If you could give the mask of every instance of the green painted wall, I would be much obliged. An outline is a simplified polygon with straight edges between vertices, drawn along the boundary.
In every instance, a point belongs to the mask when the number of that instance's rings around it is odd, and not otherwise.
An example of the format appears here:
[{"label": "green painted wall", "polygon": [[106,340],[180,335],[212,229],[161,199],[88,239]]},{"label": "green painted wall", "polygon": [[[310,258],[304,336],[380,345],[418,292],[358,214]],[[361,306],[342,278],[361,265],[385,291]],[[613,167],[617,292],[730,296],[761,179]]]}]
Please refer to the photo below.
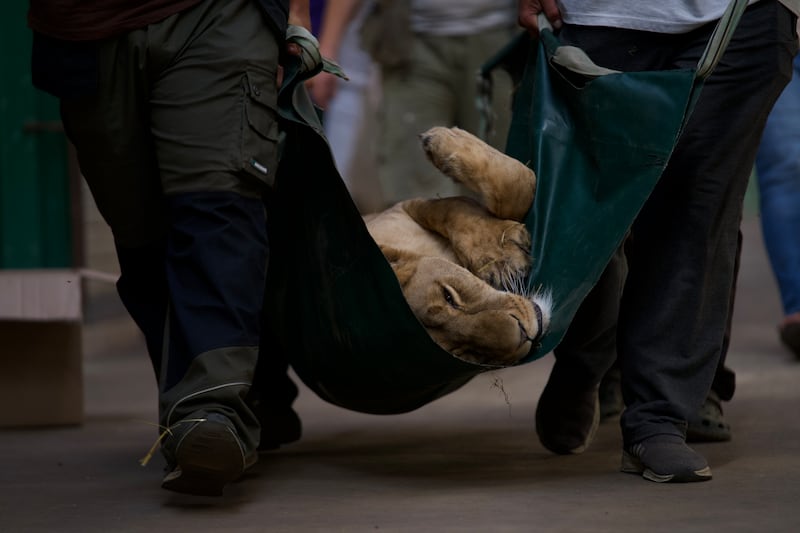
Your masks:
[{"label": "green painted wall", "polygon": [[72,254],[69,182],[65,135],[57,128],[59,117],[57,99],[35,89],[31,84],[30,63],[31,33],[26,24],[27,2],[12,1],[0,3],[0,268],[36,268],[72,266]]}]

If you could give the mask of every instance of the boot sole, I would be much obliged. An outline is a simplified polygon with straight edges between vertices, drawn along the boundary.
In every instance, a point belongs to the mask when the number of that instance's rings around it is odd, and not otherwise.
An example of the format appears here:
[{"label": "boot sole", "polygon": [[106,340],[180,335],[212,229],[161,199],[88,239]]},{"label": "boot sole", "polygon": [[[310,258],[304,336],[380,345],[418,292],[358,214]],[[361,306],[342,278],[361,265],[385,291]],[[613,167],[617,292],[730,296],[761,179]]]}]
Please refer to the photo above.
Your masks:
[{"label": "boot sole", "polygon": [[162,488],[175,492],[203,496],[221,496],[226,485],[240,477],[245,469],[244,454],[237,438],[232,429],[221,423],[208,421],[196,425],[183,438],[177,447],[176,460],[177,466],[162,480]]}]

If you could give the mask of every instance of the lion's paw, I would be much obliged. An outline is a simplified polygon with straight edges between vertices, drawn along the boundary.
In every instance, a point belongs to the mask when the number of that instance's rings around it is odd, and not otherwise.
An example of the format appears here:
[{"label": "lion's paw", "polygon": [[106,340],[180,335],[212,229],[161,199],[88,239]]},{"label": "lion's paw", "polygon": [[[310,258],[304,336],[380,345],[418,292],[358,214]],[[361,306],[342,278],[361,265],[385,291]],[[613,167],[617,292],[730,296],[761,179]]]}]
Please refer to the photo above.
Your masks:
[{"label": "lion's paw", "polygon": [[522,289],[531,265],[530,249],[531,245],[531,237],[524,224],[508,221],[495,220],[490,223],[496,227],[484,235],[492,235],[492,239],[482,239],[470,247],[462,246],[462,252],[465,256],[461,258],[463,264],[478,277],[495,288],[517,292]]},{"label": "lion's paw", "polygon": [[433,127],[420,135],[421,144],[426,155],[436,168],[455,181],[474,189],[473,182],[480,180],[487,170],[488,163],[490,159],[489,152],[493,149],[481,140],[466,131],[459,128]]},{"label": "lion's paw", "polygon": [[499,151],[468,132],[458,128],[434,127],[420,135],[422,146],[429,160],[444,174],[473,192],[477,193],[488,210],[498,218],[522,221],[532,204],[535,191],[536,178],[534,172],[521,162]]}]

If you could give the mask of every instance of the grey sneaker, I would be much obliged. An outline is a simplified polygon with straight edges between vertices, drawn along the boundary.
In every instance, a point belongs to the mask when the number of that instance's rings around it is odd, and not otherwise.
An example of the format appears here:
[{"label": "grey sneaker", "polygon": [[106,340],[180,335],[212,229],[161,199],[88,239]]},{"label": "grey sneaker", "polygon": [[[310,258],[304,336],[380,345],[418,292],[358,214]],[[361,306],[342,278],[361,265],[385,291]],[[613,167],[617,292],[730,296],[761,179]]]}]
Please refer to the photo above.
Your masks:
[{"label": "grey sneaker", "polygon": [[245,451],[231,421],[220,413],[198,413],[198,416],[191,415],[173,426],[171,435],[163,445],[162,449],[171,469],[162,482],[162,488],[176,492],[204,496],[221,496],[226,485],[240,477],[248,467],[252,466],[257,460],[257,453]]},{"label": "grey sneaker", "polygon": [[659,483],[670,482],[689,482],[706,481],[712,478],[711,470],[706,461],[702,456],[689,447],[681,437],[672,435],[657,435],[623,449],[621,472],[641,474],[645,479]]}]

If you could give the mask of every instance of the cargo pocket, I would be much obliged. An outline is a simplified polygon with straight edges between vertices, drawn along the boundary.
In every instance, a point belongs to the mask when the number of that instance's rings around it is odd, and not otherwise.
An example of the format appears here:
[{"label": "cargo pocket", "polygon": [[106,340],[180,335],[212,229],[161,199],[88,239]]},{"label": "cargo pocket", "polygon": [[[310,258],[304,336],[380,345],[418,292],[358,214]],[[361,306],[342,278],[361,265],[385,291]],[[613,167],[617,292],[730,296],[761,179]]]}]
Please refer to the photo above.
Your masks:
[{"label": "cargo pocket", "polygon": [[274,183],[278,160],[278,146],[279,130],[277,110],[277,94],[275,86],[275,80],[264,74],[248,71],[245,75],[242,82],[244,93],[244,103],[241,152],[241,163],[243,171],[271,187]]}]

